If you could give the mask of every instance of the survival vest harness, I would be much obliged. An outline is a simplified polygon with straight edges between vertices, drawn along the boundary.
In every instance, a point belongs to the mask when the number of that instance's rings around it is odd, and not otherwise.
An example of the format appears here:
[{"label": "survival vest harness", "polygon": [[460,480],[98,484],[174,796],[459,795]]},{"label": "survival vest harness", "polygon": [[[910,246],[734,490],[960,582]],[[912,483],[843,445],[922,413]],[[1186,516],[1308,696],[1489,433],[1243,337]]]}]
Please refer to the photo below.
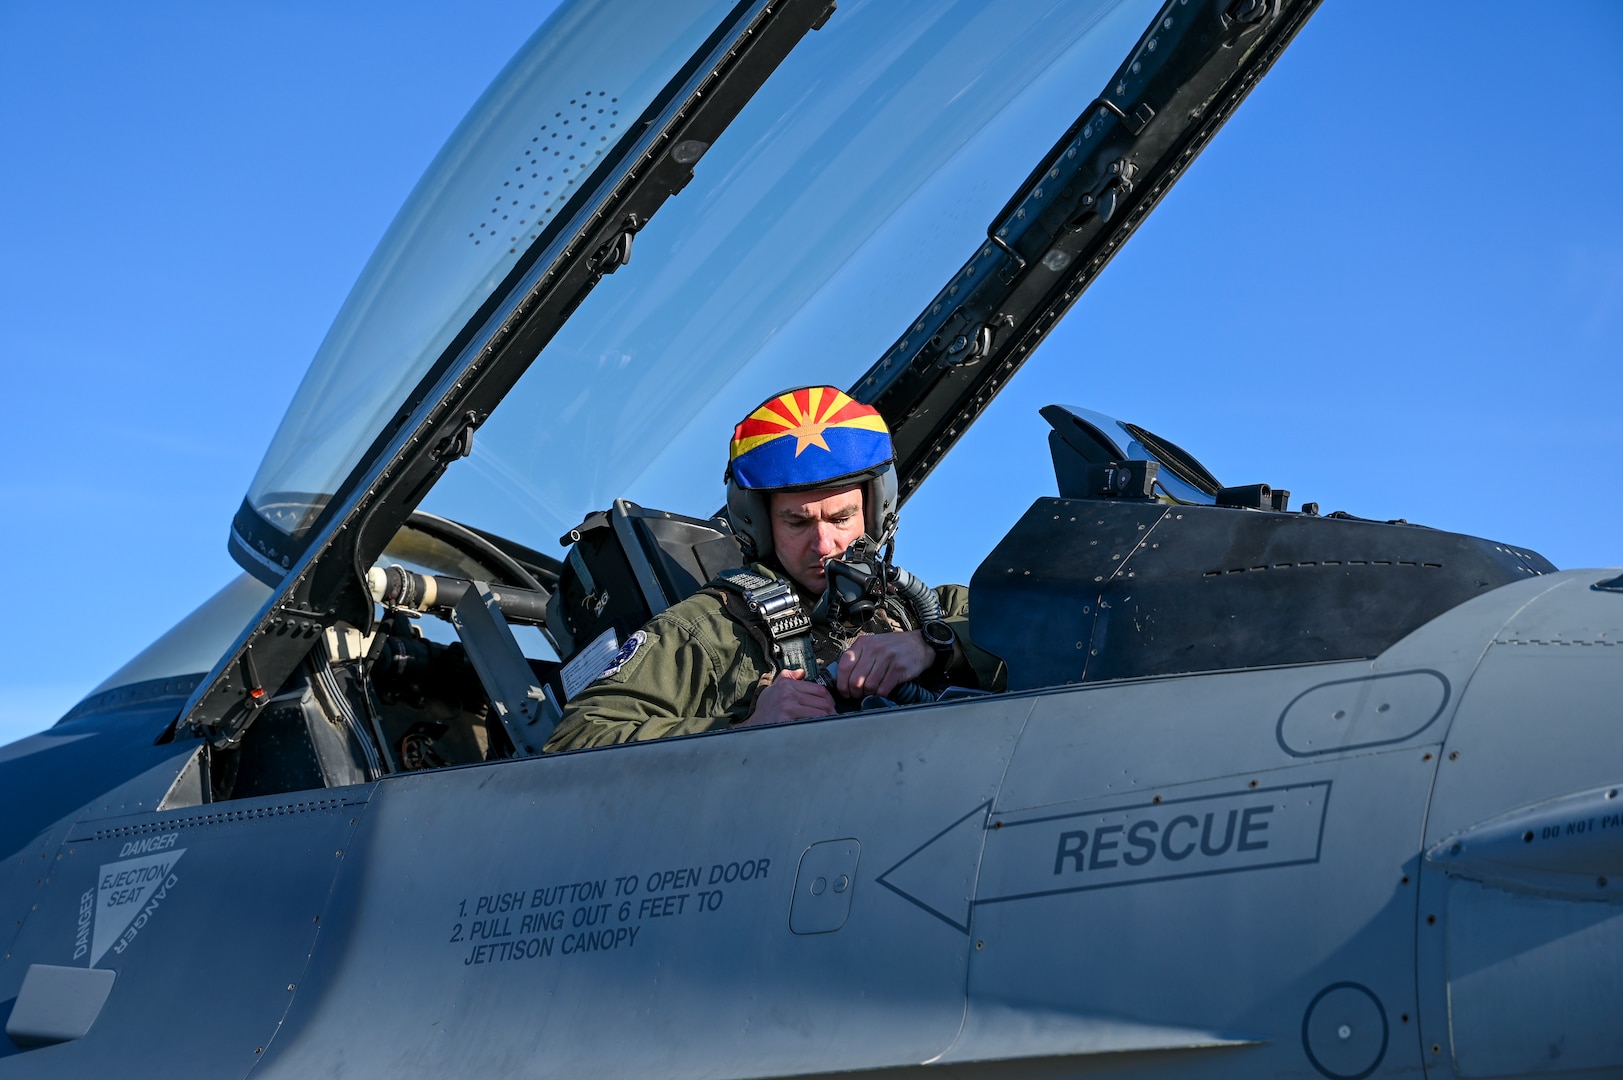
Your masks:
[{"label": "survival vest harness", "polygon": [[717,597],[760,645],[779,670],[804,669],[808,682],[821,679],[821,670],[813,648],[812,623],[792,585],[785,580],[767,577],[742,568],[724,570],[701,591]]}]

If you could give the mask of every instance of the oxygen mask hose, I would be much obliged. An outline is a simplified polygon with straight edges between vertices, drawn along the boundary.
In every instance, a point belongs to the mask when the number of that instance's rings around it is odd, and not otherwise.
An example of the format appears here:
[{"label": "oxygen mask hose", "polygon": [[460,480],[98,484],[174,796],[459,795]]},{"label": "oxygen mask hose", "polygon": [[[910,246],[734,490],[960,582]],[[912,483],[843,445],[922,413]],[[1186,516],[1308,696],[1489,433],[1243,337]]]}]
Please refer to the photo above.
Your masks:
[{"label": "oxygen mask hose", "polygon": [[910,630],[941,617],[940,604],[933,590],[911,573],[888,562],[881,554],[876,543],[865,535],[857,539],[839,559],[831,559],[824,565],[827,587],[812,614],[812,620],[822,626],[839,625],[856,630],[871,620],[881,606],[894,612],[896,604],[887,602],[899,599],[907,609],[902,613],[905,626],[911,614]]},{"label": "oxygen mask hose", "polygon": [[915,614],[918,626],[941,618],[941,609],[939,600],[934,591],[918,578],[904,569],[897,567],[891,567],[894,577],[894,586],[898,595],[909,605]]},{"label": "oxygen mask hose", "polygon": [[[861,699],[859,708],[863,711],[880,708],[929,703],[938,700],[937,695],[910,680],[895,687],[889,695],[868,694]],[[838,697],[837,683],[839,663],[836,661],[824,666],[822,682],[832,694]]]}]

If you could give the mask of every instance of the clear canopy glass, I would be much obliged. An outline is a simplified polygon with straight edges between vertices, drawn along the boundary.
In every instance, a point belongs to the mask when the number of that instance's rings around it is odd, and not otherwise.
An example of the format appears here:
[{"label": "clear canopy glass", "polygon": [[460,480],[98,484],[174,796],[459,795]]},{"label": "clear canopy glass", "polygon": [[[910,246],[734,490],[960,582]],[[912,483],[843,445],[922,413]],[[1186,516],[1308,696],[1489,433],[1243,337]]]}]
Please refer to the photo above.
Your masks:
[{"label": "clear canopy glass", "polygon": [[[844,0],[824,28],[805,37],[696,167],[696,177],[637,237],[632,263],[599,285],[479,432],[472,457],[453,466],[423,508],[551,550],[558,535],[616,496],[699,515],[719,507],[726,434],[748,407],[784,387],[816,381],[851,386],[983,240],[989,220],[1037,160],[1106,83],[1161,6],[1154,0],[951,0],[927,4]],[[253,483],[248,501],[265,520],[291,536],[307,528],[407,396],[623,128],[641,112],[736,5],[696,0],[582,0],[562,7],[524,47],[468,115],[412,194],[366,268],[312,364]]]},{"label": "clear canopy glass", "polygon": [[[423,508],[550,550],[564,531],[617,496],[701,516],[720,506],[727,434],[748,408],[783,387],[816,381],[850,387],[982,241],[992,214],[1106,81],[1160,7],[1156,0],[970,0],[914,5],[885,0],[843,0],[834,18],[800,44],[698,166],[695,179],[637,238],[633,261],[599,286],[479,432],[472,457],[455,465],[430,494]],[[731,0],[574,0],[563,5],[518,53],[470,112],[420,181],[366,266],[301,384],[251,487],[249,501],[266,520],[292,535],[307,527],[408,394],[587,174],[627,119],[637,117],[735,5]],[[208,669],[269,591],[244,575],[96,689]],[[443,559],[401,549],[386,556],[450,572]]]},{"label": "clear canopy glass", "polygon": [[850,387],[984,241],[988,224],[1027,173],[1108,80],[1160,8],[1154,0],[962,0],[956,3],[899,4],[889,0],[844,0],[824,29],[804,39],[697,166],[695,180],[638,235],[632,263],[601,283],[480,430],[472,456],[454,466],[429,495],[423,507],[550,551],[562,533],[616,497],[702,517],[722,505],[726,441],[733,424],[759,401],[785,387],[816,382]]},{"label": "clear canopy glass", "polygon": [[736,5],[734,0],[573,0],[562,5],[519,51],[470,111],[416,186],[365,267],[311,364],[250,487],[248,501],[269,523],[294,536],[310,524],[402,402],[609,150]]}]

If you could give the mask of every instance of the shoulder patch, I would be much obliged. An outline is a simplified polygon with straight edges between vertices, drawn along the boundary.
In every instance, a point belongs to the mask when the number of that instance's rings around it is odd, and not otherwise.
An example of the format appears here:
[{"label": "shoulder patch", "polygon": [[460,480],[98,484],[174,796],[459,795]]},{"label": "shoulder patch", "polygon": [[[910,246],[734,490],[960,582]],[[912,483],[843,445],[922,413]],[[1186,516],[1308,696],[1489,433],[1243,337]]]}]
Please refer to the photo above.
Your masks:
[{"label": "shoulder patch", "polygon": [[641,646],[647,642],[647,636],[644,631],[638,630],[629,637],[621,647],[611,662],[597,678],[601,679],[608,678],[621,670],[633,657]]}]

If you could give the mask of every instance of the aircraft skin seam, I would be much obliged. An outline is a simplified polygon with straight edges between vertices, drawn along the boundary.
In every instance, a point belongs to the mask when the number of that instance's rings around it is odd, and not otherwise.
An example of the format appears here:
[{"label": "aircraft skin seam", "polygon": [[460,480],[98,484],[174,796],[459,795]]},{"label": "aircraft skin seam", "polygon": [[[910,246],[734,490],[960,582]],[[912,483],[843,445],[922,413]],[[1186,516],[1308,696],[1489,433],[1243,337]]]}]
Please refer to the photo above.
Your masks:
[{"label": "aircraft skin seam", "polygon": [[[1422,1062],[1431,1060],[1426,1052],[1427,1012],[1428,1002],[1435,1008],[1436,998],[1428,994],[1422,982],[1423,948],[1422,910],[1425,897],[1425,853],[1433,801],[1436,796],[1442,753],[1470,686],[1489,652],[1501,633],[1538,600],[1559,589],[1563,582],[1549,582],[1504,618],[1472,663],[1469,671],[1460,682],[1452,709],[1445,708],[1446,718],[1437,734],[1438,741],[1420,823],[1420,843],[1415,855],[1414,892],[1413,973],[1415,1013],[1414,1035]],[[1451,1031],[1451,1019],[1445,993],[1445,1001],[1441,1016],[1432,1016],[1429,1026],[1431,1031]]]},{"label": "aircraft skin seam", "polygon": [[[350,860],[346,859],[329,881],[326,893],[322,900],[319,913],[315,917],[315,929],[302,965],[273,1028],[265,1040],[263,1049],[266,1053],[257,1055],[244,1079],[254,1074],[270,1055],[274,1043],[287,1023],[296,1001],[298,988],[302,988],[323,941],[323,935],[320,920],[331,908],[341,880]],[[370,808],[369,796],[356,807],[344,840],[345,850],[351,850],[362,819]]]},{"label": "aircraft skin seam", "polygon": [[219,811],[201,815],[191,815],[184,817],[165,818],[161,821],[121,826],[97,830],[91,839],[98,841],[153,832],[167,832],[182,828],[192,828],[295,814],[340,810],[346,803],[341,799],[324,799],[311,801],[232,811]]},{"label": "aircraft skin seam", "polygon": [[1350,559],[1344,560],[1307,560],[1295,562],[1281,562],[1259,565],[1210,570],[1203,572],[1203,577],[1215,577],[1225,575],[1280,569],[1357,566],[1391,566],[1433,569],[1441,569],[1444,564],[1436,562],[1418,562],[1414,560]]},{"label": "aircraft skin seam", "polygon": [[[1017,749],[1036,707],[1038,698],[1033,697],[1024,717],[1011,737],[1011,744],[994,792],[986,807],[986,822],[983,826],[980,850],[977,856],[974,882],[971,887],[966,942],[973,939],[975,898],[979,891],[979,879],[984,862],[987,838],[997,811],[997,802]],[[945,1047],[937,1054],[920,1063],[926,1065],[937,1062],[950,1053],[962,1038],[968,1019],[970,1004],[970,982],[973,953],[966,955],[963,1010],[960,1016],[959,1028]]]}]

